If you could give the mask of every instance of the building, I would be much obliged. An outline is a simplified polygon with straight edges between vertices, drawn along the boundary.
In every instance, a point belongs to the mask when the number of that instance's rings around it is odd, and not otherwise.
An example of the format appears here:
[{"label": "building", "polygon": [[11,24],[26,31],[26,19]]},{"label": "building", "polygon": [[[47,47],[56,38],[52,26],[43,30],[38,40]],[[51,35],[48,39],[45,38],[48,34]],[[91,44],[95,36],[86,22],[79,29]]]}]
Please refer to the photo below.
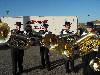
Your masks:
[{"label": "building", "polygon": [[16,17],[1,17],[1,20],[6,23],[8,24],[11,29],[12,31],[12,29],[16,29],[16,24],[15,26],[16,22],[21,22],[23,24],[21,28],[22,31],[25,30],[25,26],[28,25],[26,23],[30,21],[30,25],[31,25],[33,30],[37,32],[41,31],[39,30],[44,30],[44,29],[43,25],[45,21],[45,25],[46,24],[50,25],[48,27],[48,31],[50,31],[54,34],[59,35],[62,29],[64,29],[64,26],[63,26],[65,23],[65,21],[71,22],[72,24],[70,30],[71,32],[72,30],[75,34],[77,31],[77,21],[78,23],[77,19],[78,20],[77,16],[18,16]]},{"label": "building", "polygon": [[100,20],[94,20],[96,21],[91,21],[93,22],[95,26],[94,25],[95,29],[96,30],[99,32],[100,32]]},{"label": "building", "polygon": [[[15,26],[16,22],[21,22],[23,24],[23,16],[18,16],[20,17],[1,17],[2,22],[4,22],[8,24],[10,28],[10,30],[15,29],[16,29],[16,24]],[[23,25],[22,25],[21,29],[23,32],[24,28],[24,25]]]}]

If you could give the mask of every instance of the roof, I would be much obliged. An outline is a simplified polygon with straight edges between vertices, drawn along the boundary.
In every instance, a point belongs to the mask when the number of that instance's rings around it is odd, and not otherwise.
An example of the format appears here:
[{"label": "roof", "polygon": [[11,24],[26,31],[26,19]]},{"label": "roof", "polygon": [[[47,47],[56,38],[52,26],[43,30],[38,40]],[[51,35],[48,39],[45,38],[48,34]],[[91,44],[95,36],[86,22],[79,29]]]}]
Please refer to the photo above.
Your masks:
[{"label": "roof", "polygon": [[100,25],[100,20],[91,21],[95,24],[98,25]]}]

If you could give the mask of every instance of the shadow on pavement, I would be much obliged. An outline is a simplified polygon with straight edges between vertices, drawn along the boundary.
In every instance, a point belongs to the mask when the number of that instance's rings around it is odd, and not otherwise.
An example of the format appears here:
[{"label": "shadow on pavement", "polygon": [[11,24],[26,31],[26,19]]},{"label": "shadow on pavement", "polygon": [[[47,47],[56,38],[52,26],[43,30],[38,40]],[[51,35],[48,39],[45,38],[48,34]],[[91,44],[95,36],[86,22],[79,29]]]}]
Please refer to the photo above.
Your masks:
[{"label": "shadow on pavement", "polygon": [[66,63],[65,62],[64,59],[61,59],[51,62],[51,68],[50,66],[51,70],[52,70],[57,67],[62,65]]},{"label": "shadow on pavement", "polygon": [[0,50],[7,50],[11,48],[7,45],[0,45]]},{"label": "shadow on pavement", "polygon": [[83,63],[76,65],[75,68],[75,73],[78,73],[79,72],[82,67],[83,69]]},{"label": "shadow on pavement", "polygon": [[28,69],[26,69],[22,72],[26,73],[31,72],[33,70],[39,69],[43,66],[39,65]]},{"label": "shadow on pavement", "polygon": [[[53,70],[55,68],[64,64],[64,59],[59,59],[61,60],[58,60],[51,62],[51,70]],[[39,69],[43,69],[42,66],[43,65],[40,65],[27,69],[24,70],[23,73],[27,73],[32,71],[33,70]]]}]

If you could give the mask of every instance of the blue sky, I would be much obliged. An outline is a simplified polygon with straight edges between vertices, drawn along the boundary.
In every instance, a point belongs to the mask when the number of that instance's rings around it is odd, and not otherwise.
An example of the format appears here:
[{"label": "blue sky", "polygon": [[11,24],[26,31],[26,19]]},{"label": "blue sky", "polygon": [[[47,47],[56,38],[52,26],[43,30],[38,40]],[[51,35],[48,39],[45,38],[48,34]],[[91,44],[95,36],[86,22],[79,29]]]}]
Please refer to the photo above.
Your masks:
[{"label": "blue sky", "polygon": [[[86,22],[92,20],[100,19],[100,0],[0,0],[0,16],[6,16],[6,10],[7,10],[11,11],[9,12],[9,16],[79,16],[79,21],[82,22]],[[88,16],[89,15],[91,16]]]}]

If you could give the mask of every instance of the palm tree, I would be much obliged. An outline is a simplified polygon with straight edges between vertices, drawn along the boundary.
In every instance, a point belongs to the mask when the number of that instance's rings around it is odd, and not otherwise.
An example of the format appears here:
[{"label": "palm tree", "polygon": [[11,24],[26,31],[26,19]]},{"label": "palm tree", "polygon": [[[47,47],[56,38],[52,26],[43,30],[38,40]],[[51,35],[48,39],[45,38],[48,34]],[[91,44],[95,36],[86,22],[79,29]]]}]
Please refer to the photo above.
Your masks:
[{"label": "palm tree", "polygon": [[8,16],[10,11],[11,10],[6,10],[6,15]]}]

